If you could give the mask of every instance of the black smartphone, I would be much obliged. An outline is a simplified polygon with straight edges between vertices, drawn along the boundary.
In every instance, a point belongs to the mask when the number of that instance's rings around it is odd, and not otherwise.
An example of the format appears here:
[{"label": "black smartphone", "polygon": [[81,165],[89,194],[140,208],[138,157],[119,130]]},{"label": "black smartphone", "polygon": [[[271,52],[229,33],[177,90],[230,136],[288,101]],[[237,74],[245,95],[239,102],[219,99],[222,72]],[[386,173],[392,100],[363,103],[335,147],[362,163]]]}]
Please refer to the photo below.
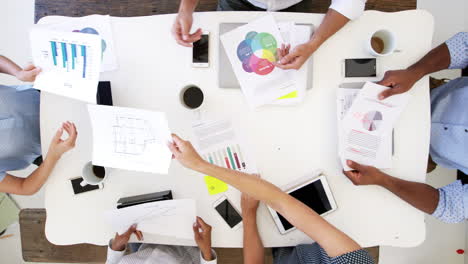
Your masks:
[{"label": "black smartphone", "polygon": [[376,77],[376,59],[374,58],[364,58],[360,59],[345,59],[345,77]]},{"label": "black smartphone", "polygon": [[112,106],[113,104],[111,87],[111,83],[108,81],[101,81],[98,83],[97,100],[97,104],[100,105],[105,105]]},{"label": "black smartphone", "polygon": [[72,185],[73,189],[75,195],[78,194],[86,192],[95,190],[100,189],[100,185],[89,185],[81,186],[81,182],[83,181],[83,178],[81,177],[73,179],[70,180],[70,181]]},{"label": "black smartphone", "polygon": [[239,227],[241,222],[242,222],[242,218],[240,214],[232,205],[227,198],[227,197],[224,196],[218,200],[214,203],[214,208],[225,221],[231,228],[237,228]]},{"label": "black smartphone", "polygon": [[192,56],[192,66],[195,67],[209,67],[209,33],[207,32],[203,32],[201,39],[193,43]]}]

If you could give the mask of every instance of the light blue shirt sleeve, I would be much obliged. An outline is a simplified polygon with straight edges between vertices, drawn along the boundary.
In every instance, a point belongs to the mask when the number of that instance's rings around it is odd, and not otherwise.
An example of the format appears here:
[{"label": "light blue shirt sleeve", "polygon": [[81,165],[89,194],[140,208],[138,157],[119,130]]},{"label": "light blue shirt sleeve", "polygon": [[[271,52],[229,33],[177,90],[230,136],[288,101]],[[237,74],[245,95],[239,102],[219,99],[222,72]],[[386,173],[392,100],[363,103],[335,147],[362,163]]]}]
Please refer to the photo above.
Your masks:
[{"label": "light blue shirt sleeve", "polygon": [[432,215],[442,221],[448,223],[458,223],[463,221],[468,218],[468,185],[463,185],[461,181],[459,180],[450,184],[438,189],[439,193],[439,201],[438,205],[436,209]]},{"label": "light blue shirt sleeve", "polygon": [[4,177],[5,179],[6,173],[7,172],[1,172],[0,170],[0,182],[3,181]]},{"label": "light blue shirt sleeve", "polygon": [[451,38],[445,42],[449,50],[451,59],[449,69],[462,69],[468,66],[468,32],[459,32]]}]

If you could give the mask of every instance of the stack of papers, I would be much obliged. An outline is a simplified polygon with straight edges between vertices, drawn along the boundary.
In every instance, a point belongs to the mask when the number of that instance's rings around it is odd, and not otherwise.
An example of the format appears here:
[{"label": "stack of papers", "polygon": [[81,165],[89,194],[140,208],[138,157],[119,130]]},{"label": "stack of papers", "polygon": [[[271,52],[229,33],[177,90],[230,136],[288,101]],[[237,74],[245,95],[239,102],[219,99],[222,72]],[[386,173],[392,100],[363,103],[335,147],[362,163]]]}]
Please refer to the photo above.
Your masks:
[{"label": "stack of papers", "polygon": [[195,200],[187,199],[169,200],[142,204],[124,208],[111,210],[104,213],[104,218],[111,226],[114,231],[121,234],[127,231],[133,224],[137,224],[137,229],[145,233],[153,234],[170,237],[193,240],[194,235],[192,226],[196,219],[196,205]]},{"label": "stack of papers", "polygon": [[41,26],[34,26],[30,33],[30,39],[31,43],[33,60],[34,64],[42,69],[41,73],[38,75],[34,84],[34,88],[64,96],[92,103],[96,103],[96,97],[100,71],[101,67],[101,56],[102,42],[99,36],[91,34],[81,34],[51,30]]},{"label": "stack of papers", "polygon": [[88,110],[91,121],[93,132],[93,164],[107,167],[147,172],[163,174],[167,174],[171,163],[172,154],[167,145],[172,139],[165,113],[130,108],[106,106],[102,105],[88,105]]},{"label": "stack of papers", "polygon": [[343,168],[347,171],[352,170],[346,164],[346,160],[352,160],[361,164],[373,166],[377,168],[392,168],[392,133],[394,125],[410,98],[409,94],[403,94],[395,95],[384,100],[379,100],[377,95],[389,88],[368,81],[361,90],[353,89],[339,89],[338,94],[337,110],[338,116],[338,130],[339,148],[338,153],[340,157]]},{"label": "stack of papers", "polygon": [[[287,101],[298,102],[303,94],[295,85],[295,76],[293,70],[286,71],[275,67],[273,63],[278,61],[277,49],[283,44],[287,44],[296,40],[295,36],[299,34],[307,39],[304,41],[298,37],[297,42],[306,42],[310,34],[310,30],[304,33],[305,28],[297,27],[297,33],[294,33],[296,28],[293,23],[286,23],[278,25],[271,14],[270,14],[235,29],[222,35],[221,40],[243,92],[250,106],[255,107],[267,104],[282,102],[281,98]],[[286,38],[290,38],[288,42],[282,38],[284,34]]]}]

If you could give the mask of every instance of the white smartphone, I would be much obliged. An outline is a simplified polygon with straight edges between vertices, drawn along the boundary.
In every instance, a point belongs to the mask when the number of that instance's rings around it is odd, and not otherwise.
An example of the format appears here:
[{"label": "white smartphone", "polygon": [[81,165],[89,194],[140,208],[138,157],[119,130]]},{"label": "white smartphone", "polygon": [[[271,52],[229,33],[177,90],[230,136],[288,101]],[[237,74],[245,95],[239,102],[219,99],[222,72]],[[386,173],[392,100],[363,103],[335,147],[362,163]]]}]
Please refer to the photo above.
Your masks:
[{"label": "white smartphone", "polygon": [[192,66],[195,67],[209,67],[209,32],[204,30],[200,40],[197,41],[193,43],[192,54]]},{"label": "white smartphone", "polygon": [[240,227],[242,222],[242,218],[240,213],[239,212],[232,204],[228,199],[226,196],[222,196],[220,199],[216,200],[213,206],[218,213],[224,220],[232,229],[236,229]]},{"label": "white smartphone", "polygon": [[[336,210],[337,206],[325,177],[326,176],[320,176],[310,180],[298,186],[286,191],[286,192],[312,209],[320,215],[323,216],[332,212]],[[281,234],[285,234],[292,231],[296,229],[292,224],[288,222],[285,218],[274,210],[269,207],[268,208],[278,229]]]}]

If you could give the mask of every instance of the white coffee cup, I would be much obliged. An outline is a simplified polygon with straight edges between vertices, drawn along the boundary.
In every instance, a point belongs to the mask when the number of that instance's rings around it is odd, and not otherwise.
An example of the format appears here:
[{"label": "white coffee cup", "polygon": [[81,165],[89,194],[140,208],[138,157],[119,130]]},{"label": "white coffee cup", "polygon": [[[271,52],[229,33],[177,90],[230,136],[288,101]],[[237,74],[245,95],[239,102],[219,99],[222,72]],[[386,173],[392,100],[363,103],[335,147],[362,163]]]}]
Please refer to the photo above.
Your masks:
[{"label": "white coffee cup", "polygon": [[82,172],[82,176],[83,180],[80,184],[81,186],[90,185],[101,185],[107,177],[109,173],[109,169],[104,167],[105,171],[104,177],[102,178],[96,176],[93,170],[93,166],[92,162],[87,162],[84,166]]},{"label": "white coffee cup", "polygon": [[[377,56],[385,56],[389,55],[395,51],[396,47],[396,39],[394,34],[388,30],[384,29],[383,29],[375,31],[371,34],[367,40],[366,46],[368,50],[372,55]],[[383,41],[383,49],[381,53],[377,52],[372,46],[372,38],[377,38]]]}]

